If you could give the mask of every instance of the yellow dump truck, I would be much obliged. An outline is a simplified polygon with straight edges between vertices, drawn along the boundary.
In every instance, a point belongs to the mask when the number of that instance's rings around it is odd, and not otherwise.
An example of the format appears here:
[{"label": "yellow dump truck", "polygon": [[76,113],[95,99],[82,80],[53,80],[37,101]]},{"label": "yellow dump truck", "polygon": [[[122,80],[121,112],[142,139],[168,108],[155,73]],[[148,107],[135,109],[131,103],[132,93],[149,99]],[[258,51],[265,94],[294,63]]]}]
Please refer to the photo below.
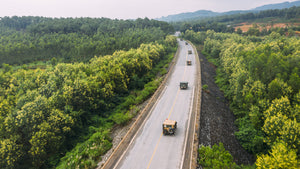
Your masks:
[{"label": "yellow dump truck", "polygon": [[175,135],[175,134],[177,127],[177,121],[173,120],[170,120],[166,119],[163,123],[162,127],[163,131],[163,134],[166,135]]}]

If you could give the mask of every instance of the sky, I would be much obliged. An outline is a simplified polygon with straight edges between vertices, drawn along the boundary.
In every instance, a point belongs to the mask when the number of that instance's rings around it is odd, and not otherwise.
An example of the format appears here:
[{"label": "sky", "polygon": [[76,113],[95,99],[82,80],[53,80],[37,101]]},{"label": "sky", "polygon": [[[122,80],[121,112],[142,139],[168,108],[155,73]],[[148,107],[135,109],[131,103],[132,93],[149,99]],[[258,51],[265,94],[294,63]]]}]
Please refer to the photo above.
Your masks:
[{"label": "sky", "polygon": [[130,19],[143,18],[147,17],[151,19],[186,12],[193,12],[199,10],[210,10],[216,12],[224,12],[234,10],[245,10],[252,9],[259,6],[275,3],[280,3],[288,1],[291,2],[296,0],[0,0],[0,17],[9,16],[33,16],[56,17],[58,18],[63,17],[104,17],[114,19]]}]

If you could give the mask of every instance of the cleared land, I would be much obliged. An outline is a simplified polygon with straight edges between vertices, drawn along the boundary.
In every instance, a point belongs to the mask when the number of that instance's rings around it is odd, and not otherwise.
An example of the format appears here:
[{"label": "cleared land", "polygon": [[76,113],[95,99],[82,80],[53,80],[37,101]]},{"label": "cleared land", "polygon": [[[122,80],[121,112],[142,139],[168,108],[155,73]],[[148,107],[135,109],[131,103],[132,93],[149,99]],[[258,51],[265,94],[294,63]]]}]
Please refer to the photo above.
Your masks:
[{"label": "cleared land", "polygon": [[300,22],[298,23],[252,23],[244,22],[236,25],[239,25],[235,27],[235,29],[236,31],[239,27],[243,32],[247,32],[249,29],[250,28],[254,26],[255,25],[257,25],[260,30],[260,31],[265,28],[268,30],[272,28],[278,28],[276,27],[283,28],[294,26],[300,26]]}]

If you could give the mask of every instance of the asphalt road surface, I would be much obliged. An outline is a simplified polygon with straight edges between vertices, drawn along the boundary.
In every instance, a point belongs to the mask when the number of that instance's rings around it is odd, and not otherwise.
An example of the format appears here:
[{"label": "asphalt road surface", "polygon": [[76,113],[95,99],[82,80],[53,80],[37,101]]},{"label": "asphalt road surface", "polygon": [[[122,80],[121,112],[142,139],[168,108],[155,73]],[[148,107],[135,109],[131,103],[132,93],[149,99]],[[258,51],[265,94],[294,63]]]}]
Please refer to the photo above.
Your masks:
[{"label": "asphalt road surface", "polygon": [[[143,125],[132,140],[126,151],[117,163],[114,169],[181,169],[184,156],[186,140],[186,134],[192,107],[193,99],[194,86],[196,78],[195,56],[191,44],[186,45],[184,41],[179,41],[179,46],[180,50],[176,64],[170,77],[167,82],[166,86],[151,111],[149,116],[145,121]],[[175,136],[170,135],[164,136],[162,133],[162,123],[166,118],[177,121],[177,128]],[[188,88],[185,90],[180,90],[179,85],[181,81],[188,81]],[[188,66],[186,63],[187,59],[192,61],[192,65]],[[188,50],[192,50],[192,54],[188,54]]]}]

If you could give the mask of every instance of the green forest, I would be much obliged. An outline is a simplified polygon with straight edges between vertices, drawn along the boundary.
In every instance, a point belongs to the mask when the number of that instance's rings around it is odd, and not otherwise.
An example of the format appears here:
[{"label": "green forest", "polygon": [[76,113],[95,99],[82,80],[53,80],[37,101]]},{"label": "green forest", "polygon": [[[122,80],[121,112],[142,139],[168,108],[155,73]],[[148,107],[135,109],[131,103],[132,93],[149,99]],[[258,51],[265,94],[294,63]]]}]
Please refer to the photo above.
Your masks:
[{"label": "green forest", "polygon": [[300,41],[299,37],[293,36],[283,36],[276,32],[266,36],[246,36],[235,33],[218,33],[212,30],[204,32],[195,32],[192,30],[188,30],[181,36],[188,39],[202,47],[202,52],[213,63],[217,66],[217,71],[216,82],[230,102],[230,107],[236,118],[235,122],[239,129],[235,134],[241,145],[249,152],[255,155],[257,159],[255,164],[257,168],[295,168],[299,167],[300,142],[300,72]]},{"label": "green forest", "polygon": [[0,63],[13,64],[17,64],[21,65],[25,63],[30,63],[36,61],[46,61],[53,57],[62,62],[68,62],[81,61],[86,62],[95,56],[111,55],[117,50],[128,50],[132,48],[137,48],[143,43],[148,43],[160,40],[167,34],[174,32],[174,28],[167,23],[154,20],[145,19],[127,20],[113,20],[106,18],[55,18],[33,17],[3,17],[0,21]]},{"label": "green forest", "polygon": [[[6,17],[1,19],[1,49],[0,55],[1,59],[0,80],[0,168],[8,169],[25,168],[95,168],[102,155],[112,147],[112,141],[110,137],[110,131],[116,125],[125,125],[140,109],[136,106],[149,98],[159,85],[168,66],[172,59],[177,47],[176,37],[167,35],[173,32],[173,28],[166,23],[147,19],[138,19],[134,21],[82,18],[55,19],[36,17]],[[38,61],[42,64],[38,67],[31,67],[30,63]]]}]

